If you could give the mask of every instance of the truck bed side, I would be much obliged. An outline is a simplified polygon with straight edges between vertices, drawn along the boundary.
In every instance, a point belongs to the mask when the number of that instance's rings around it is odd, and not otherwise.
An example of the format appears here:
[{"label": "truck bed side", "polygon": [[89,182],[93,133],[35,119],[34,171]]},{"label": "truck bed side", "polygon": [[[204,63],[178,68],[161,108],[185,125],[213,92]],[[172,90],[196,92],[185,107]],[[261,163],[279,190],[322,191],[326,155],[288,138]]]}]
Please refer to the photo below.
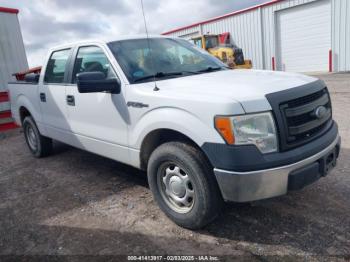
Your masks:
[{"label": "truck bed side", "polygon": [[38,84],[36,84],[18,81],[19,82],[10,82],[8,85],[11,105],[11,109],[12,115],[15,121],[18,125],[22,124],[23,117],[29,113],[34,119],[37,124],[40,130],[41,121],[42,117],[41,118],[40,101],[38,91]]}]

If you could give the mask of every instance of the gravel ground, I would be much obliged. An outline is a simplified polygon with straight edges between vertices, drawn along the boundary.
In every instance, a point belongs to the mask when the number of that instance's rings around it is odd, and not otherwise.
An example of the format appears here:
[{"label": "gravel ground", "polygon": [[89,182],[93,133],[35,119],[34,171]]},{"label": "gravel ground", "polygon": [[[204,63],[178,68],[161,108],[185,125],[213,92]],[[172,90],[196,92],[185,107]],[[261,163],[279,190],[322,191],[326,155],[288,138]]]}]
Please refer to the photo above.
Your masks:
[{"label": "gravel ground", "polygon": [[[245,204],[227,204],[222,216],[213,223],[202,230],[194,232],[179,227],[173,223],[158,209],[149,190],[145,173],[113,161],[61,144],[56,143],[54,155],[44,159],[35,159],[30,155],[20,130],[0,134],[0,255],[0,259],[14,259],[3,255],[33,256],[38,259],[45,255],[88,255],[119,260],[127,257],[108,257],[116,255],[209,255],[219,255],[224,260],[229,260],[233,255],[249,261],[261,260],[260,255],[273,259],[285,258],[293,262],[296,257],[300,260],[350,260],[350,116],[350,73],[320,76],[328,83],[333,101],[334,116],[339,124],[342,137],[342,150],[338,165],[331,174],[305,189],[277,198]],[[61,258],[82,258],[63,256]]]}]

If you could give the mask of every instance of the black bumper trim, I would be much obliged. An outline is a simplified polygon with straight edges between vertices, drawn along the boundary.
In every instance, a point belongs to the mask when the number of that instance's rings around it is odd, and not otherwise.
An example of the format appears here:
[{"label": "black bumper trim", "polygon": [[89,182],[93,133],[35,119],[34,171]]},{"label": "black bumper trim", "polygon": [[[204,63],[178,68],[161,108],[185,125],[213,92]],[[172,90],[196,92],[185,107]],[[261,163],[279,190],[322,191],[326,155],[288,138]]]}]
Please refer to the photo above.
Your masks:
[{"label": "black bumper trim", "polygon": [[328,175],[331,170],[336,166],[337,162],[337,158],[339,157],[340,147],[340,140],[335,148],[328,154],[314,162],[310,164],[299,169],[293,171],[289,174],[288,181],[288,190],[299,190],[313,183],[322,177]]}]

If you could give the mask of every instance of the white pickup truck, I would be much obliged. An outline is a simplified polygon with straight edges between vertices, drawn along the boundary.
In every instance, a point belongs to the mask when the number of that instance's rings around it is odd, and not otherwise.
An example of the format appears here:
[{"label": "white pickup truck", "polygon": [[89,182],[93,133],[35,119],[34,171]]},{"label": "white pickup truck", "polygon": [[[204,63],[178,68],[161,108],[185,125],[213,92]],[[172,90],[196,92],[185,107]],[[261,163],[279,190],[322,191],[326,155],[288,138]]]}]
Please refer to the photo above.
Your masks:
[{"label": "white pickup truck", "polygon": [[30,150],[36,158],[50,155],[53,139],[130,165],[147,171],[150,188],[156,201],[165,214],[178,224],[186,228],[197,229],[207,224],[218,215],[224,201],[244,202],[280,196],[291,190],[300,189],[326,175],[336,164],[340,148],[340,139],[336,122],[332,118],[332,107],[329,93],[324,82],[312,77],[291,73],[248,70],[230,70],[219,60],[184,40],[170,37],[153,36],[149,37],[125,37],[111,42],[91,41],[60,46],[49,51],[46,64],[39,75],[27,75],[24,82],[9,83],[12,113],[17,123],[23,127],[25,138]]}]

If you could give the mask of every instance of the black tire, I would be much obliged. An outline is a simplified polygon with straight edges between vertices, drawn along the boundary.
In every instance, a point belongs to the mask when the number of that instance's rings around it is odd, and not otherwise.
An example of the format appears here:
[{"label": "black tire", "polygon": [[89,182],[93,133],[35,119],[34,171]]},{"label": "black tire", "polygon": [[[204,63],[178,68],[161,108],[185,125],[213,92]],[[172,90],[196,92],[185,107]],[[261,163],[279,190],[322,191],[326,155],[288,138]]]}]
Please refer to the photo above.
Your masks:
[{"label": "black tire", "polygon": [[[220,192],[211,166],[201,151],[187,144],[179,142],[170,142],[160,145],[152,154],[148,163],[148,182],[154,198],[163,212],[178,225],[190,229],[199,229],[206,225],[215,219],[219,214],[223,205],[223,200]],[[164,183],[163,187],[166,187],[164,180],[168,169],[164,169],[170,162],[177,166],[184,170],[186,177],[188,176],[190,180],[191,186],[194,191],[193,203],[188,212],[177,212],[172,206],[171,201],[167,200],[165,191],[160,184]]]},{"label": "black tire", "polygon": [[[52,145],[52,139],[42,136],[39,131],[35,123],[35,122],[31,116],[27,116],[23,121],[22,125],[24,133],[24,134],[28,147],[33,155],[37,158],[40,158],[45,157],[51,154],[53,146]],[[34,147],[32,139],[29,137],[32,135],[36,142]]]}]

